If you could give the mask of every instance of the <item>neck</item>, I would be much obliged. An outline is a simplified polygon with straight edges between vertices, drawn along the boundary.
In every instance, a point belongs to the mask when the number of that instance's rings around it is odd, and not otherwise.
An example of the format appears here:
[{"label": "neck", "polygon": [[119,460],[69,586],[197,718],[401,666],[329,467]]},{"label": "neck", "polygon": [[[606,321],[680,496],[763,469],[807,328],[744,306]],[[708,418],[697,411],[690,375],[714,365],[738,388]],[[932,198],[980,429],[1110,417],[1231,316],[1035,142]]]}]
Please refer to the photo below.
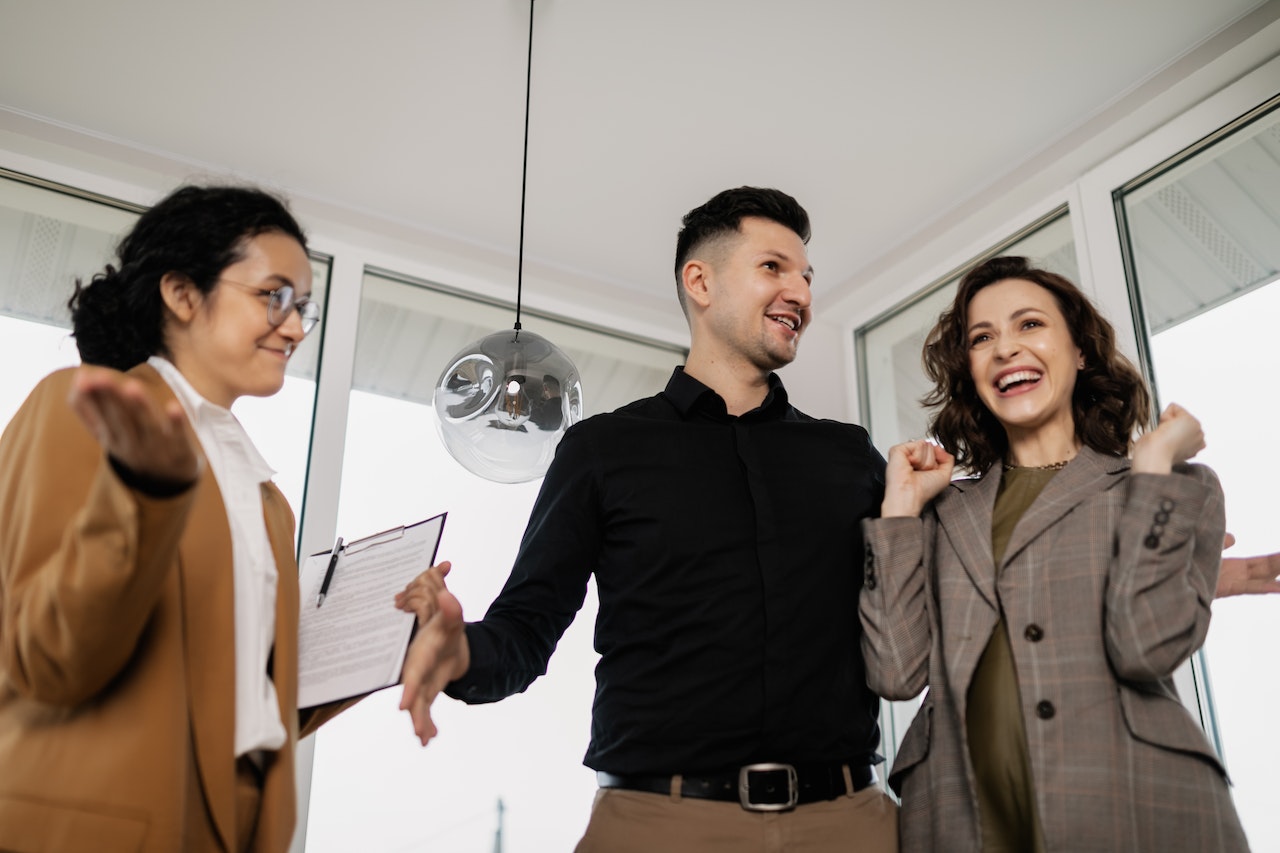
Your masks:
[{"label": "neck", "polygon": [[1066,462],[1074,458],[1079,451],[1080,443],[1075,436],[1073,429],[1042,429],[1026,432],[1008,430],[1009,450],[1007,462],[1018,467],[1046,467]]},{"label": "neck", "polygon": [[768,372],[757,368],[702,355],[692,350],[685,366],[685,372],[715,391],[724,400],[729,414],[739,416],[760,406],[768,394]]}]

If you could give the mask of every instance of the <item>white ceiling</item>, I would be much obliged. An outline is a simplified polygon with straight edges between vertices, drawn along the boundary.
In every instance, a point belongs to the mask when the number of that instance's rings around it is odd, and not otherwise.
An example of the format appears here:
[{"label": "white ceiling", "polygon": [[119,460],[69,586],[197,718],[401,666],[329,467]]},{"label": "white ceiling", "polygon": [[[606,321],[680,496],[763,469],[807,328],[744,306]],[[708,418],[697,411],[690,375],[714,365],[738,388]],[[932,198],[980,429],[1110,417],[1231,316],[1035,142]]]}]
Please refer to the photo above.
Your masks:
[{"label": "white ceiling", "polygon": [[[744,184],[779,186],[798,197],[814,218],[815,293],[833,302],[865,272],[1065,140],[1218,32],[1262,5],[1256,0],[974,0],[970,2],[874,3],[863,0],[648,0],[538,0],[535,21],[525,259],[536,279],[683,326],[674,307],[671,256],[680,215],[722,188]],[[0,116],[74,146],[107,145],[139,164],[188,174],[227,173],[282,189],[300,203],[340,211],[376,230],[381,222],[427,247],[478,257],[513,283],[518,231],[528,0],[367,0],[363,2],[116,0],[0,0]]]}]

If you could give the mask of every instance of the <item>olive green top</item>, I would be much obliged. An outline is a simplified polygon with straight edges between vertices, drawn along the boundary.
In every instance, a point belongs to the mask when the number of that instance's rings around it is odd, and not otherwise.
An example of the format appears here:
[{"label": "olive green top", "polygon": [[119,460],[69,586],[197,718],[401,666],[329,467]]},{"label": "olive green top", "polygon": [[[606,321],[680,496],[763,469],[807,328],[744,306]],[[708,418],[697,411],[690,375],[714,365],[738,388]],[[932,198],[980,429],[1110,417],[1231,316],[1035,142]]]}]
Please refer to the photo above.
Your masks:
[{"label": "olive green top", "polygon": [[[1037,810],[1018,683],[1007,627],[1002,614],[980,660],[968,691],[967,741],[977,783],[984,853],[1044,853],[1044,841]],[[992,551],[997,571],[1016,524],[1057,471],[1052,469],[1006,468],[996,497],[992,526]]]}]

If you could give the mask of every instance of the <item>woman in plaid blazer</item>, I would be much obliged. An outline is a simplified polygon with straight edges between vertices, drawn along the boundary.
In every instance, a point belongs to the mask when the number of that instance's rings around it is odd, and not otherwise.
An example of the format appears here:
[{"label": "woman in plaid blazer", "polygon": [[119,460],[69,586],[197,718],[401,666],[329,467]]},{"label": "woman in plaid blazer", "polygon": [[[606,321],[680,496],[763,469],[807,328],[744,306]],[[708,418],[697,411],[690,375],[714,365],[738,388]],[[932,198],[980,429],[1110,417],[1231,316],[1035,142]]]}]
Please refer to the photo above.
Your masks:
[{"label": "woman in plaid blazer", "polygon": [[[870,686],[892,700],[928,693],[898,752],[889,781],[902,798],[900,826],[904,851],[1246,851],[1222,764],[1177,696],[1172,674],[1204,642],[1225,527],[1222,490],[1210,469],[1184,463],[1205,445],[1198,421],[1175,405],[1164,410],[1158,427],[1132,439],[1148,419],[1149,397],[1138,372],[1116,350],[1112,328],[1069,280],[1005,256],[986,262],[968,273],[927,341],[924,364],[936,386],[925,402],[937,408],[931,425],[943,448],[918,440],[890,450],[882,518],[864,522],[868,550],[861,613]],[[950,481],[955,464],[975,473],[974,478]]]}]

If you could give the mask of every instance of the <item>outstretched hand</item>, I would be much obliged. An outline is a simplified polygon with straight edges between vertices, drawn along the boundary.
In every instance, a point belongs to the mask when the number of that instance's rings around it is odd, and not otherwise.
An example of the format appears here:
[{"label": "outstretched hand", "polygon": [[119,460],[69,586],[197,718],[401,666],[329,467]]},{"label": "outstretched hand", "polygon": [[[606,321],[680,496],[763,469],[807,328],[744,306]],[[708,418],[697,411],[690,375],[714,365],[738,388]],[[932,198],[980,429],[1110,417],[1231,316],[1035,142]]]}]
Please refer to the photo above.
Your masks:
[{"label": "outstretched hand", "polygon": [[[1280,552],[1272,554],[1241,558],[1223,558],[1214,598],[1223,598],[1238,595],[1272,594],[1280,593]],[[1228,533],[1224,542],[1224,551],[1235,544],[1235,537]]]},{"label": "outstretched hand", "polygon": [[443,584],[443,572],[441,572],[432,615],[421,625],[408,650],[402,674],[404,688],[399,709],[410,711],[415,733],[423,746],[438,733],[430,714],[431,705],[448,683],[464,675],[470,666],[470,652],[465,632],[461,603]]},{"label": "outstretched hand", "polygon": [[162,407],[147,393],[141,381],[109,368],[84,365],[77,370],[68,397],[68,404],[109,455],[126,468],[143,477],[176,483],[194,482],[199,475],[201,459],[187,425],[187,417],[176,399]]},{"label": "outstretched hand", "polygon": [[954,456],[941,447],[924,440],[917,440],[893,446],[889,451],[885,479],[885,495],[881,510],[881,517],[918,517],[928,503],[950,483],[955,461]]}]

